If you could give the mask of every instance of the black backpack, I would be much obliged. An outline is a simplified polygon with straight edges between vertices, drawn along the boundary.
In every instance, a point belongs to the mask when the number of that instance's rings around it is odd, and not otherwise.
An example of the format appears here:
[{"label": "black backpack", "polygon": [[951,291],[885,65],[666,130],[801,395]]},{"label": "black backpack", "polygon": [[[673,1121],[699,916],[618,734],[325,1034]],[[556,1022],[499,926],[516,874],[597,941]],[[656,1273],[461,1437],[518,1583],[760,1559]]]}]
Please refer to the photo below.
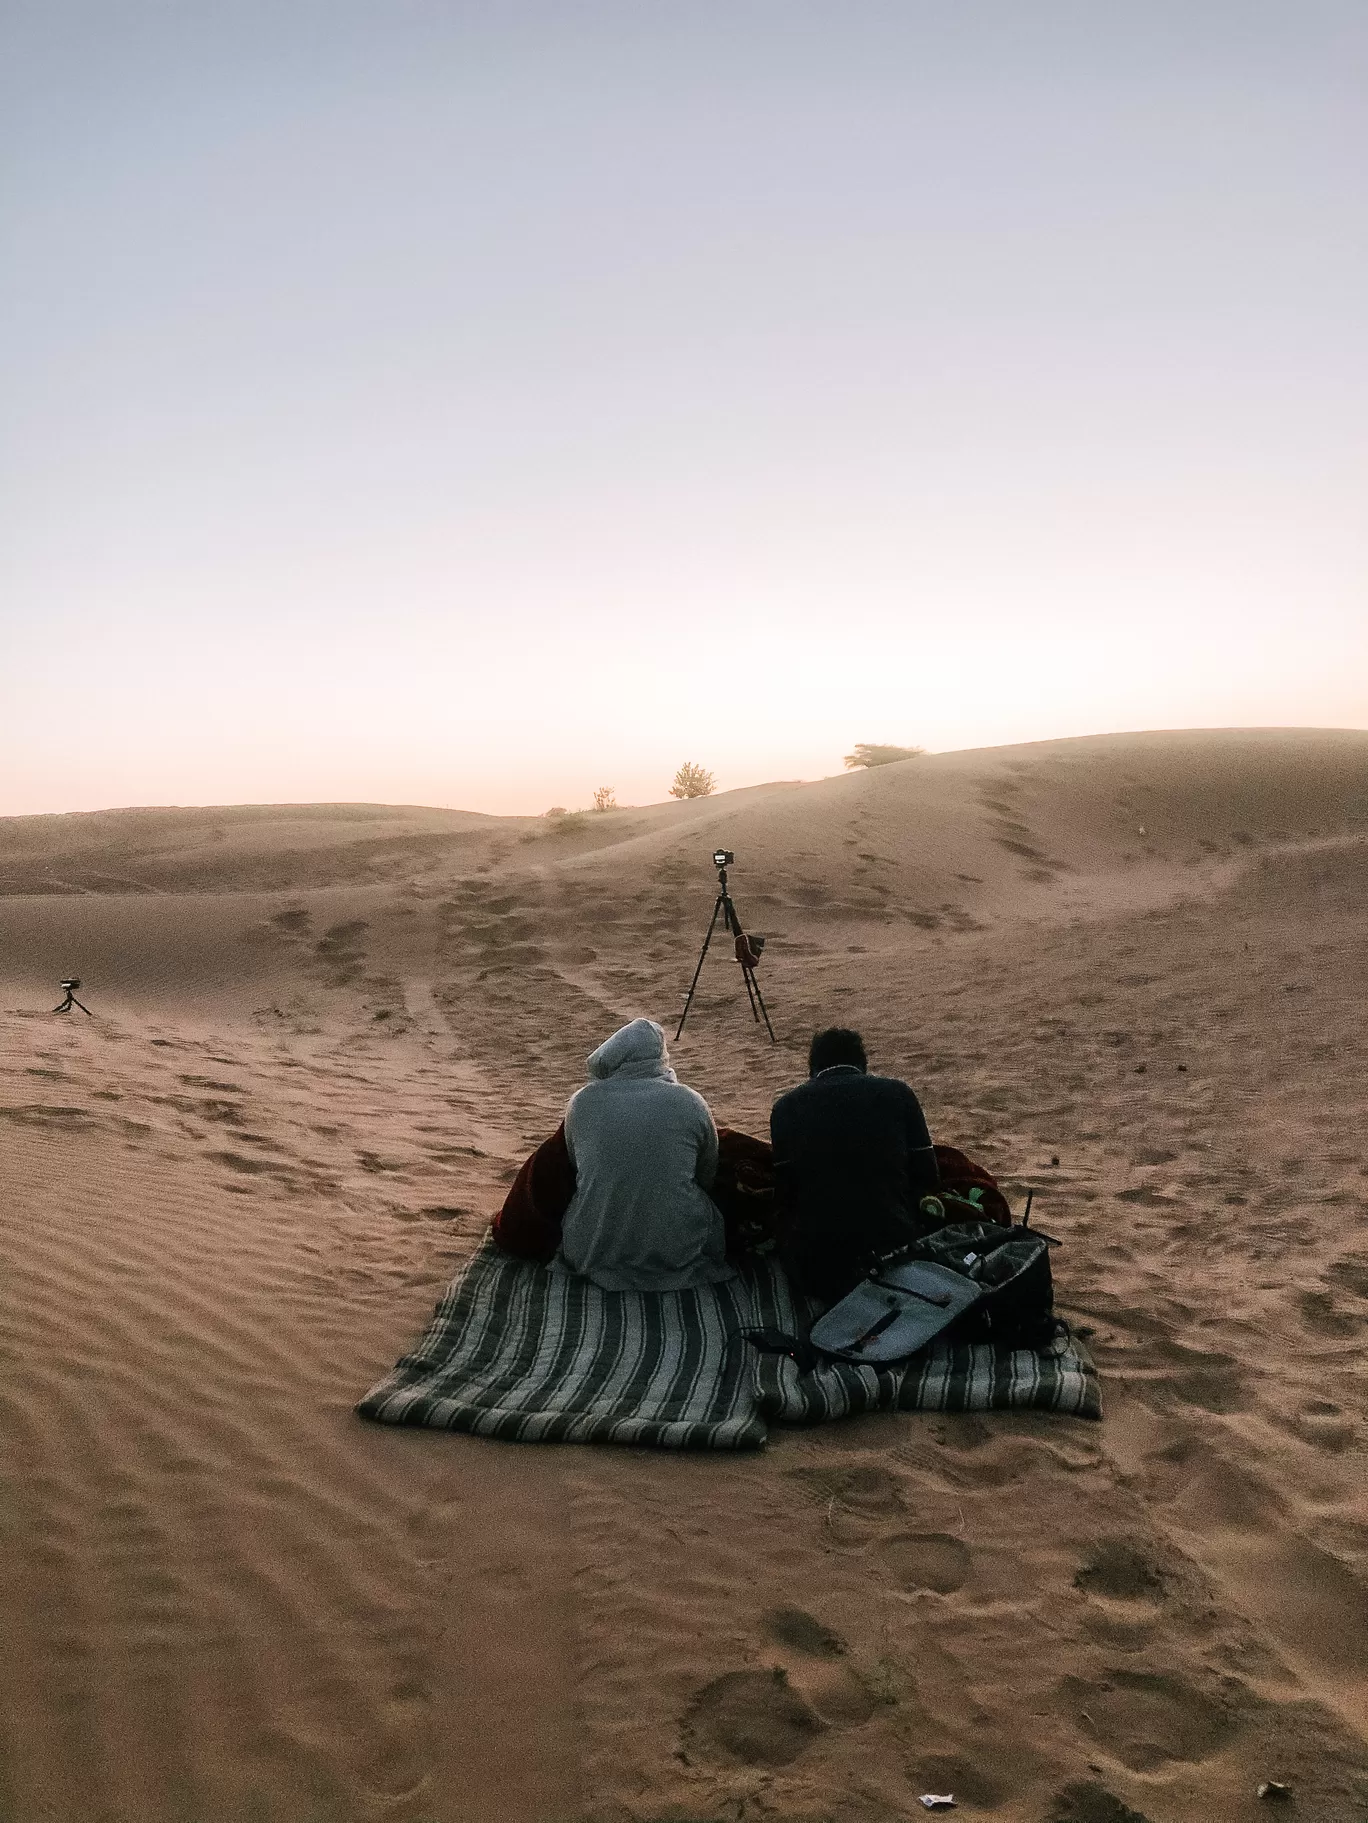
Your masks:
[{"label": "black backpack", "polygon": [[[903,1245],[875,1262],[866,1278],[814,1323],[810,1335],[799,1338],[773,1329],[743,1331],[746,1340],[760,1351],[791,1355],[804,1373],[833,1358],[883,1366],[907,1358],[930,1340],[1037,1349],[1047,1347],[1057,1334],[1049,1250],[1057,1241],[1022,1224],[1006,1227],[990,1220],[955,1222]],[[921,1334],[905,1355],[895,1339],[899,1312],[918,1312],[924,1320],[910,1325]],[[930,1274],[906,1273],[898,1270],[916,1262],[926,1265]],[[937,1323],[931,1305],[959,1313]],[[966,1309],[955,1288],[973,1299]]]},{"label": "black backpack", "polygon": [[943,1332],[944,1339],[953,1342],[986,1342],[1015,1347],[1041,1347],[1055,1335],[1050,1251],[1054,1239],[1024,1225],[1008,1227],[984,1220],[951,1223],[897,1250],[895,1260],[924,1260],[970,1278],[980,1286],[980,1297]]}]

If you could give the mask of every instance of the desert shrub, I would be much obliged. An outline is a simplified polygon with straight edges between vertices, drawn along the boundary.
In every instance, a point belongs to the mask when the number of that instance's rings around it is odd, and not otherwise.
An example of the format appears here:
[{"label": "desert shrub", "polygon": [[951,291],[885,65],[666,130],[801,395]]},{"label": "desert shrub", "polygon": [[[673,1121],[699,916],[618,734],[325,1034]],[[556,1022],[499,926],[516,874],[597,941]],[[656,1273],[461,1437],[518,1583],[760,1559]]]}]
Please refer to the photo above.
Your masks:
[{"label": "desert shrub", "polygon": [[711,772],[687,760],[677,771],[668,794],[678,799],[690,799],[711,795],[715,788],[714,776]]},{"label": "desert shrub", "polygon": [[595,811],[602,812],[617,808],[614,788],[610,786],[601,786],[593,792],[593,803]]},{"label": "desert shrub", "polygon": [[857,743],[854,752],[844,757],[844,766],[848,769],[869,768],[910,759],[924,754],[925,749],[918,747],[903,747],[894,745]]},{"label": "desert shrub", "polygon": [[546,819],[557,819],[565,817],[567,814],[566,808],[562,806],[553,806],[543,813]]}]

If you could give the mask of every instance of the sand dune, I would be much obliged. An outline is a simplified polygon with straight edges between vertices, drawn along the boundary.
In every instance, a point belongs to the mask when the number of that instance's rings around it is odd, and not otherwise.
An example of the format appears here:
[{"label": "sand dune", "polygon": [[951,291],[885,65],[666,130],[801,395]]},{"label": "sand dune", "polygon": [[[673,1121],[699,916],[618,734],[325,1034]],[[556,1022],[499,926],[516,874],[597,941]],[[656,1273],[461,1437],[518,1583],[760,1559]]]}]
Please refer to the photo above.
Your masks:
[{"label": "sand dune", "polygon": [[[1368,1436],[1364,1424],[1368,1161],[1364,1148],[1368,733],[1204,730],[937,755],[870,773],[552,822],[374,805],[123,811],[0,821],[0,1333],[5,1535],[0,1632],[0,1818],[215,1823],[884,1819],[920,1814],[918,1793],[954,1790],[962,1813],[1030,1823],[1201,1823],[1266,1816],[1259,1780],[1285,1779],[1298,1817],[1360,1823],[1368,1810]],[[818,1022],[861,1025],[878,1066],[915,1083],[938,1135],[980,1154],[1064,1242],[1055,1276],[1103,1371],[1103,1425],[1037,1417],[881,1418],[781,1438],[760,1458],[727,1461],[500,1444],[363,1426],[350,1404],[417,1337],[443,1284],[476,1243],[519,1158],[554,1122],[592,1044],[629,1015],[676,1016],[713,902],[712,845],[735,848],[737,905],[769,939],[761,974],[781,1043],[757,1033],[724,950],[710,962],[676,1062],[726,1120],[760,1132]],[[74,970],[96,1017],[52,1017],[57,978]]]}]

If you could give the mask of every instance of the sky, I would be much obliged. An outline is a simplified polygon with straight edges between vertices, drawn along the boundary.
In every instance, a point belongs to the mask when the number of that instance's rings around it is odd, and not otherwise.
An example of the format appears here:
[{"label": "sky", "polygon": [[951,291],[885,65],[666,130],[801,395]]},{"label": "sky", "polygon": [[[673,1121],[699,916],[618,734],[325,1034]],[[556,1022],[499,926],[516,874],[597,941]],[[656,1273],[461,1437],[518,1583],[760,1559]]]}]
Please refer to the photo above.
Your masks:
[{"label": "sky", "polygon": [[857,741],[963,748],[1141,727],[1368,726],[1368,8],[1349,0],[387,0],[0,0],[0,815],[175,802],[393,801],[522,813],[583,804],[606,783],[623,803],[659,801],[682,760],[710,767],[720,788],[834,774]]}]

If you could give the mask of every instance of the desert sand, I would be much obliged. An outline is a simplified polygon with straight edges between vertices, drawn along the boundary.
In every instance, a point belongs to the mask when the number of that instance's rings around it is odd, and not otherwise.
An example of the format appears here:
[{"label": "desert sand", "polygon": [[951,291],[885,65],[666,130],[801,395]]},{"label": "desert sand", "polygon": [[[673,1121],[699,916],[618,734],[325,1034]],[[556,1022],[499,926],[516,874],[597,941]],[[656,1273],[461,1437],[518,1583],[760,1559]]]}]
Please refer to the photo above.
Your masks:
[{"label": "desert sand", "polygon": [[[1292,1788],[1281,1814],[1328,1823],[1368,1818],[1368,1152],[1364,1149],[1368,982],[1368,733],[1228,731],[1115,736],[928,757],[872,772],[553,822],[368,805],[131,811],[0,821],[0,1520],[0,1817],[7,1823],[723,1823],[889,1823],[952,1791],[960,1814],[1034,1823],[1230,1823],[1272,1815],[1261,1780]],[[1100,1364],[1105,1418],[881,1416],[779,1436],[764,1453],[734,1458],[518,1445],[365,1425],[352,1404],[417,1338],[525,1153],[554,1125],[593,1045],[632,1015],[676,1018],[714,898],[713,845],[734,848],[737,907],[769,940],[760,972],[780,1044],[754,1026],[728,949],[715,950],[674,1061],[726,1122],[763,1135],[772,1097],[799,1077],[814,1025],[859,1025],[876,1066],[916,1086],[936,1136],[982,1157],[1058,1239],[1058,1302]],[[69,972],[94,1016],[50,1013]]]}]

